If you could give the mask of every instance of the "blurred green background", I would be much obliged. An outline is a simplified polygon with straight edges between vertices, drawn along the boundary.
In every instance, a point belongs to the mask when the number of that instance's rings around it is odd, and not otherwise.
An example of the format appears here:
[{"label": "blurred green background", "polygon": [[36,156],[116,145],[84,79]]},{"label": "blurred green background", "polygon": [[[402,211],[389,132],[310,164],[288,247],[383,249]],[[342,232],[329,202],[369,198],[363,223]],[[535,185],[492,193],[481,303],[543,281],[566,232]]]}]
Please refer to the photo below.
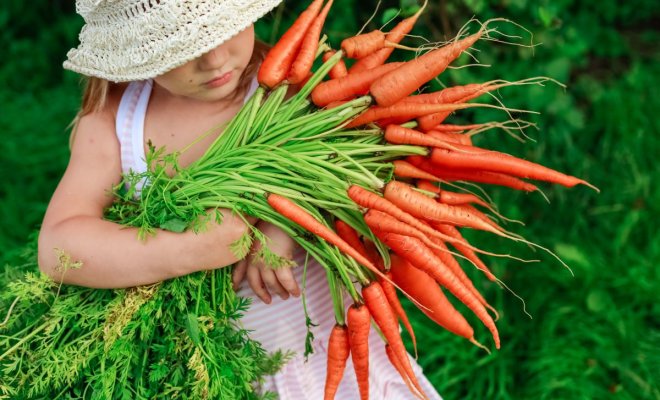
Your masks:
[{"label": "blurred green background", "polygon": [[[541,112],[529,117],[540,129],[526,131],[535,140],[522,144],[501,132],[490,132],[476,139],[476,144],[511,153],[588,180],[602,190],[600,194],[584,187],[568,188],[540,185],[551,203],[538,194],[522,194],[491,187],[484,188],[506,216],[524,221],[527,226],[507,225],[511,230],[554,251],[571,266],[574,276],[551,257],[518,244],[477,233],[469,237],[478,247],[542,261],[531,265],[491,256],[487,261],[507,286],[525,301],[528,317],[519,298],[473,274],[477,286],[502,314],[498,324],[502,338],[502,349],[490,355],[434,326],[407,302],[419,338],[419,362],[445,399],[660,399],[660,204],[659,181],[660,131],[658,123],[660,59],[660,8],[655,0],[618,1],[432,0],[413,33],[434,42],[451,39],[468,19],[507,18],[529,29],[537,46],[533,49],[485,41],[477,42],[475,55],[485,67],[455,68],[442,74],[434,86],[502,79],[513,81],[535,76],[549,76],[567,85],[565,90],[555,85],[505,88],[497,94],[507,106]],[[82,23],[71,0],[30,1],[4,0],[0,6],[0,131],[0,177],[0,273],[11,277],[13,265],[20,263],[20,249],[37,230],[48,201],[67,163],[69,126],[80,102],[80,77],[60,68],[67,50],[77,44],[77,35]],[[377,0],[337,0],[325,30],[335,48],[345,36],[356,33],[375,11]],[[287,2],[258,24],[258,34],[267,42],[277,37],[308,2]],[[416,0],[384,1],[366,29],[379,28],[400,10],[405,17],[416,10]],[[459,123],[507,119],[505,113],[461,111],[450,120]],[[488,342],[488,332],[465,312],[476,331],[478,341]],[[530,42],[529,32],[501,24],[503,31],[524,35],[518,42]],[[415,46],[424,42],[412,37],[405,43]],[[396,57],[407,58],[411,53],[399,52]],[[458,64],[472,62],[463,56]]]}]

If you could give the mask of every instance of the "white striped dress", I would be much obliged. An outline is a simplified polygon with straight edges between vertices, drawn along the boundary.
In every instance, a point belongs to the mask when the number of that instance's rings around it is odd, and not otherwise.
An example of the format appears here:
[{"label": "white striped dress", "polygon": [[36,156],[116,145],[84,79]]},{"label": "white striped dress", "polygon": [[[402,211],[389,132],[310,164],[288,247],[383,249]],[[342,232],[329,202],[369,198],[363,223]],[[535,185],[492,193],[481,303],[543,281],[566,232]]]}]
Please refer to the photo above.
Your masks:
[{"label": "white striped dress", "polygon": [[[334,313],[324,269],[310,257],[308,265],[305,290],[307,310],[312,322],[318,325],[311,329],[314,335],[313,348],[314,352],[306,361],[303,355],[306,334],[305,315],[301,298],[282,300],[274,294],[272,304],[265,304],[255,296],[252,305],[242,320],[245,327],[252,331],[252,337],[261,343],[267,351],[286,350],[294,351],[296,355],[275,375],[267,379],[262,389],[275,392],[281,400],[318,400],[323,398],[326,369],[328,337],[334,324]],[[153,83],[149,81],[131,82],[124,93],[118,110],[116,124],[117,136],[120,143],[122,168],[125,173],[130,171],[141,172],[146,170],[144,147],[144,121]],[[369,337],[370,357],[370,398],[374,400],[401,400],[414,398],[386,356],[382,340],[373,328]],[[358,389],[350,357],[336,397],[343,400],[359,399]],[[442,399],[425,377],[416,362],[410,358],[423,389],[430,399]],[[300,267],[293,269],[302,289],[302,276],[306,253],[299,247],[293,258]],[[253,293],[245,281],[238,295],[245,297],[253,297]],[[246,99],[253,93],[258,84],[254,81]]]}]

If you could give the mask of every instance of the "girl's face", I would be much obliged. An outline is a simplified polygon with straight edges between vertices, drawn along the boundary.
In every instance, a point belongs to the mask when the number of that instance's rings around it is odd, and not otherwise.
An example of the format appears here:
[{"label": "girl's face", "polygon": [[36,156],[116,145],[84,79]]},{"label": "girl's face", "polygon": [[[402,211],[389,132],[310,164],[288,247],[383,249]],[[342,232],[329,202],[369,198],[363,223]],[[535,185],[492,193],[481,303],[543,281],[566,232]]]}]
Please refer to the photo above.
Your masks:
[{"label": "girl's face", "polygon": [[253,24],[251,26],[207,53],[154,79],[155,82],[173,95],[205,101],[218,101],[230,98],[237,88],[242,74],[245,70],[252,56],[255,37]]}]

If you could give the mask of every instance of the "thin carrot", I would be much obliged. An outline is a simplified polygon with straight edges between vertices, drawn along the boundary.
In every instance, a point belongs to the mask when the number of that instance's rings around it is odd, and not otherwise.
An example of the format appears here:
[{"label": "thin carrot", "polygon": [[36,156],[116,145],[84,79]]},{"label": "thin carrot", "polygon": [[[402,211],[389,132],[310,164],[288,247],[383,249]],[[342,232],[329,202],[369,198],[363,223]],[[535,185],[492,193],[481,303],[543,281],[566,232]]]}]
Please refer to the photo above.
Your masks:
[{"label": "thin carrot", "polygon": [[400,120],[408,121],[422,116],[445,111],[448,112],[469,108],[482,107],[484,104],[474,103],[461,103],[439,104],[419,104],[402,102],[386,106],[372,106],[348,124],[349,128],[361,126],[368,123],[389,118],[393,118]]},{"label": "thin carrot", "polygon": [[418,300],[420,304],[425,307],[420,309],[427,317],[445,329],[457,335],[465,338],[482,347],[474,338],[474,330],[463,316],[452,304],[447,298],[435,280],[425,272],[413,266],[403,258],[396,255],[392,255],[391,262],[392,275],[396,283]]},{"label": "thin carrot", "polygon": [[402,368],[420,393],[424,393],[414,373],[404,345],[399,333],[399,326],[396,318],[389,304],[386,296],[381,285],[377,282],[371,282],[370,284],[362,288],[362,296],[369,311],[397,358],[401,363]]},{"label": "thin carrot", "polygon": [[463,39],[454,41],[447,45],[429,52],[408,62],[402,66],[378,79],[370,86],[370,91],[377,103],[382,106],[390,106],[400,101],[443,72],[452,61],[458,57],[461,53],[469,48],[483,35],[485,24],[478,32]]},{"label": "thin carrot", "polygon": [[468,242],[464,238],[456,227],[448,224],[441,224],[431,223],[434,228],[447,235],[452,237],[458,241],[452,242],[452,246],[462,254],[469,260],[476,265],[478,269],[484,273],[489,280],[495,282],[498,280],[491,271],[476,254],[473,250],[465,246]]},{"label": "thin carrot", "polygon": [[278,42],[270,49],[260,67],[258,73],[258,81],[261,85],[271,88],[281,83],[286,78],[302,44],[306,33],[308,29],[320,11],[323,4],[323,0],[314,0],[306,10],[302,12],[290,28],[284,34]]},{"label": "thin carrot", "polygon": [[432,153],[431,158],[432,162],[437,165],[442,167],[468,169],[475,169],[501,173],[526,178],[552,182],[568,187],[572,187],[578,184],[583,184],[597,190],[594,186],[583,180],[551,169],[538,164],[503,153],[492,151],[477,153],[470,153],[451,151],[440,149],[435,149]]},{"label": "thin carrot", "polygon": [[350,350],[348,328],[344,325],[336,324],[332,330],[328,342],[327,368],[324,395],[324,400],[331,400],[335,398],[335,395],[344,373],[346,362],[350,354]]},{"label": "thin carrot", "polygon": [[432,147],[448,149],[456,149],[454,146],[438,138],[425,134],[416,130],[392,124],[393,125],[388,125],[385,131],[384,137],[387,142],[394,144],[400,144]]},{"label": "thin carrot", "polygon": [[505,186],[514,189],[530,192],[538,190],[538,187],[530,183],[514,177],[505,174],[487,171],[457,169],[441,168],[434,164],[427,158],[419,156],[410,156],[405,159],[415,166],[423,170],[432,174],[440,179],[450,181],[468,181]]},{"label": "thin carrot", "polygon": [[472,293],[421,241],[416,238],[378,231],[374,233],[397,254],[406,260],[415,267],[427,273],[441,285],[446,288],[472,311],[483,323],[490,330],[497,349],[500,345],[499,334],[494,322],[486,309]]},{"label": "thin carrot", "polygon": [[453,205],[477,204],[486,208],[491,209],[491,206],[482,199],[471,193],[459,193],[443,190],[442,190],[436,185],[427,181],[417,181],[417,188],[427,191],[432,192],[437,194],[437,200],[444,204]]},{"label": "thin carrot", "polygon": [[458,262],[455,259],[449,252],[448,248],[443,243],[436,239],[432,239],[437,246],[444,248],[444,251],[431,248],[430,249],[457,277],[475,296],[483,305],[494,313],[497,319],[499,316],[496,310],[490,305],[476,288],[473,283],[465,273]]},{"label": "thin carrot", "polygon": [[[343,59],[342,59],[329,71],[328,76],[332,79],[338,79],[343,77],[347,75],[347,68],[345,63]],[[330,50],[325,52],[322,58],[323,62],[327,61],[337,52],[334,50]]]},{"label": "thin carrot", "polygon": [[354,36],[344,39],[341,43],[341,49],[345,52],[347,57],[354,59],[362,58],[384,47],[386,34],[379,30],[374,30],[367,33]]},{"label": "thin carrot", "polygon": [[308,28],[299,50],[298,54],[289,71],[287,80],[292,84],[297,84],[303,81],[310,73],[318,49],[321,32],[323,26],[334,0],[329,0],[319,14],[315,18],[312,23]]},{"label": "thin carrot", "polygon": [[[348,191],[349,197],[357,204],[365,208],[380,211],[403,223],[401,226],[408,225],[424,233],[450,242],[455,239],[440,233],[422,222],[415,217],[401,209],[388,200],[357,185],[352,185]],[[393,226],[387,226],[388,229],[397,228]],[[418,235],[413,232],[412,235]]]},{"label": "thin carrot", "polygon": [[369,346],[368,342],[369,336],[371,316],[369,309],[363,303],[350,306],[347,312],[347,322],[350,350],[359,390],[361,400],[369,400]]},{"label": "thin carrot", "polygon": [[[387,47],[377,51],[370,55],[359,60],[350,68],[349,73],[355,73],[371,69],[384,64],[395,48],[387,48]],[[407,34],[412,30],[420,15],[427,5],[427,0],[424,4],[414,15],[399,22],[386,36],[386,40],[392,43],[400,43]]]},{"label": "thin carrot", "polygon": [[358,233],[349,225],[343,221],[339,220],[335,220],[335,229],[340,238],[341,238],[345,241],[362,255],[373,263],[373,260],[371,260],[366,250],[364,245],[360,239]]},{"label": "thin carrot", "polygon": [[380,279],[379,282],[390,306],[398,318],[403,324],[411,338],[416,358],[417,356],[417,346],[414,331],[405,311],[398,298],[395,287],[391,284],[392,278],[390,271],[385,273],[385,274],[390,280]]},{"label": "thin carrot", "polygon": [[[452,143],[457,143],[472,146],[472,140],[470,136],[459,132],[454,130],[454,132],[449,130],[445,131],[430,130],[425,133],[429,136],[436,138]],[[434,129],[438,127],[436,126]]]},{"label": "thin carrot", "polygon": [[389,63],[371,70],[359,73],[351,73],[342,78],[334,79],[320,83],[312,92],[312,101],[316,106],[323,107],[335,101],[344,100],[354,96],[367,94],[371,83],[379,77],[397,67],[403,63]]},{"label": "thin carrot", "polygon": [[279,213],[294,222],[316,235],[319,236],[335,246],[344,253],[348,255],[381,277],[382,275],[372,263],[329,228],[318,221],[310,214],[292,201],[282,196],[272,193],[267,196],[268,204]]},{"label": "thin carrot", "polygon": [[430,173],[426,172],[404,160],[393,160],[394,170],[394,175],[398,177],[404,178],[423,179],[433,181],[439,181],[439,179]]},{"label": "thin carrot", "polygon": [[390,181],[385,188],[384,197],[403,210],[418,218],[426,220],[453,224],[460,226],[465,226],[501,235],[503,231],[495,228],[494,226],[483,221],[468,211],[462,208],[454,207],[437,202],[433,199],[415,190],[410,185],[395,181]]},{"label": "thin carrot", "polygon": [[394,367],[402,378],[404,382],[410,391],[412,393],[416,393],[416,390],[412,384],[401,364],[401,363],[396,356],[390,345],[386,343],[385,346],[385,351],[388,358],[390,362]]}]

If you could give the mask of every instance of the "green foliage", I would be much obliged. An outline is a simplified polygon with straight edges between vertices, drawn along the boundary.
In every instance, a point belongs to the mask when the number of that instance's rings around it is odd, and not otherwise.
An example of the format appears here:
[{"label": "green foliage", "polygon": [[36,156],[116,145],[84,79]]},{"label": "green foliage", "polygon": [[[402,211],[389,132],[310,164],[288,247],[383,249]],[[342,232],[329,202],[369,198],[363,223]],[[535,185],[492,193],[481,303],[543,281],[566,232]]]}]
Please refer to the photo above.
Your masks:
[{"label": "green foliage", "polygon": [[[419,360],[426,374],[446,399],[590,399],[614,397],[625,399],[659,398],[660,341],[657,294],[660,290],[660,238],[654,223],[660,215],[659,170],[655,159],[660,152],[657,87],[659,42],[656,0],[581,2],[570,0],[451,0],[431,1],[413,33],[434,42],[449,40],[472,15],[482,21],[491,17],[506,17],[533,31],[534,50],[485,41],[477,44],[479,61],[491,66],[446,71],[438,80],[445,85],[499,79],[516,80],[539,75],[551,76],[567,85],[566,91],[554,86],[503,89],[499,94],[507,106],[541,111],[542,115],[534,118],[540,128],[533,141],[523,145],[493,131],[477,138],[477,144],[498,148],[589,180],[603,191],[598,195],[583,188],[568,189],[542,186],[551,201],[548,205],[538,194],[524,195],[490,187],[486,189],[504,215],[525,221],[526,227],[510,226],[512,230],[557,252],[573,268],[575,278],[549,257],[528,253],[526,248],[475,233],[469,239],[482,248],[543,260],[538,264],[524,264],[491,257],[486,259],[506,284],[524,299],[533,319],[526,318],[518,298],[473,274],[477,286],[501,313],[502,349],[490,356],[432,325],[422,314],[409,307],[421,349]],[[76,76],[60,69],[67,49],[74,46],[81,19],[73,14],[73,1],[30,2],[8,0],[0,9],[0,34],[3,44],[0,72],[0,127],[3,131],[0,197],[0,249],[4,262],[13,266],[0,273],[0,286],[31,266],[22,262],[24,242],[38,226],[50,196],[67,163],[68,124],[75,114],[80,95]],[[376,9],[377,0],[335,0],[335,11],[328,18],[329,43],[338,48],[341,38],[359,31]],[[288,1],[256,27],[260,37],[272,42],[304,6],[304,2]],[[407,15],[415,8],[409,1],[382,1],[381,8],[366,30],[379,28],[401,7]],[[147,378],[156,382],[171,374],[172,382],[182,380],[188,368],[184,365],[166,366],[153,363]],[[455,122],[503,119],[501,112],[464,112],[452,117]],[[472,318],[479,339],[485,343],[488,333]],[[165,355],[175,343],[163,343],[153,348]],[[11,303],[8,299],[0,303],[0,320]],[[115,358],[131,347],[119,343]],[[423,42],[410,36],[405,44],[418,45]],[[406,52],[396,52],[394,57],[405,58]],[[35,274],[33,290],[40,290]],[[33,313],[46,312],[35,305]],[[0,379],[0,399],[4,382]]]}]

